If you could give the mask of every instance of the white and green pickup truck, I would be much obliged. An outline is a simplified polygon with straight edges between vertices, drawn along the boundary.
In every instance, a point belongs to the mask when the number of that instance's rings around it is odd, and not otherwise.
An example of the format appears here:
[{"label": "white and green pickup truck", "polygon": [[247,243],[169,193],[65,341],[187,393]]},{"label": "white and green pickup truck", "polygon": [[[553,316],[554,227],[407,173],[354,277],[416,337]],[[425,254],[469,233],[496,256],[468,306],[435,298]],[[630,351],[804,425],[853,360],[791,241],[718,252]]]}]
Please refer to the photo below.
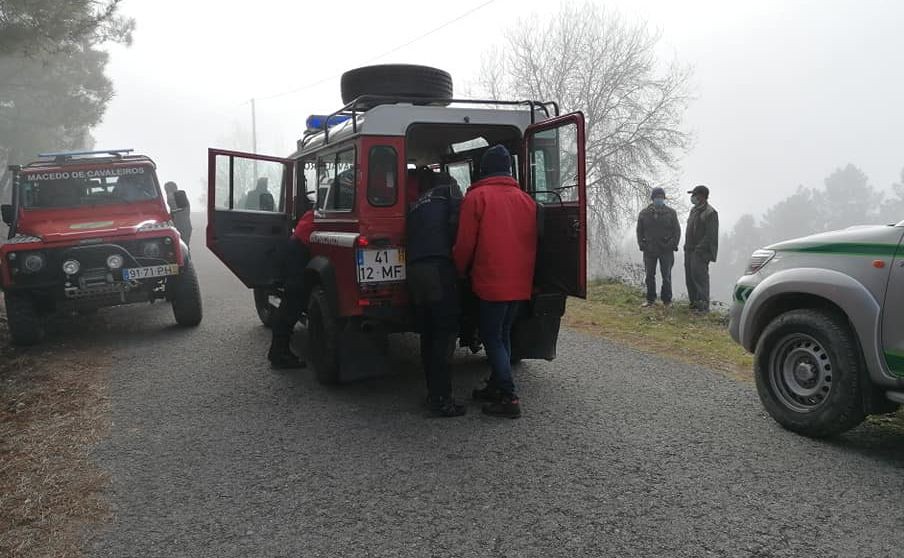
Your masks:
[{"label": "white and green pickup truck", "polygon": [[770,415],[785,428],[807,436],[824,437],[841,433],[861,423],[867,415],[893,412],[904,399],[904,222],[896,225],[857,227],[786,241],[758,250],[752,256],[745,274],[734,287],[729,330],[735,341],[755,355],[755,376],[759,396]]}]

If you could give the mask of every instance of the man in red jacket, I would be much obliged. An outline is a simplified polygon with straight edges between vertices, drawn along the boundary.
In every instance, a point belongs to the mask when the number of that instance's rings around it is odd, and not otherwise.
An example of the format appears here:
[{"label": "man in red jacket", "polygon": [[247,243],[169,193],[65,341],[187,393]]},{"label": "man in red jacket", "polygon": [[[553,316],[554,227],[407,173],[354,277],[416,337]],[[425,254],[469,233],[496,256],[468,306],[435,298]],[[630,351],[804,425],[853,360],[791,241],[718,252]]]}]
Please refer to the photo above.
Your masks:
[{"label": "man in red jacket", "polygon": [[268,359],[273,369],[285,369],[304,368],[306,363],[291,351],[290,343],[294,328],[303,311],[303,277],[309,258],[308,246],[314,223],[314,212],[310,209],[301,216],[287,244],[282,271],[285,281],[284,295],[273,317],[271,346],[268,353]]},{"label": "man in red jacket", "polygon": [[487,402],[482,411],[490,415],[517,418],[521,413],[511,372],[511,330],[520,303],[531,298],[538,237],[536,205],[532,198],[522,191],[512,175],[512,161],[508,150],[501,144],[486,150],[481,161],[481,179],[469,188],[462,203],[453,257],[459,274],[470,277],[472,287],[480,302],[479,330],[491,368],[491,375],[484,389],[474,389],[473,398]]}]

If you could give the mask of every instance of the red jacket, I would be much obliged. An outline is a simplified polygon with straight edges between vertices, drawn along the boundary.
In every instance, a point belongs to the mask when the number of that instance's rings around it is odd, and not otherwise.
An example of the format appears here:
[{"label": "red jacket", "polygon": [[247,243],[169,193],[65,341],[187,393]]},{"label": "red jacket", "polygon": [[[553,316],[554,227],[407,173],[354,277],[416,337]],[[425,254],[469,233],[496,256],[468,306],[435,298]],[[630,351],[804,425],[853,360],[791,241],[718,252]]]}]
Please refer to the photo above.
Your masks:
[{"label": "red jacket", "polygon": [[302,215],[302,216],[299,220],[293,232],[293,237],[300,241],[303,245],[309,245],[311,233],[313,232],[314,226],[314,210],[309,210]]},{"label": "red jacket", "polygon": [[453,252],[454,263],[461,275],[470,276],[473,290],[480,299],[488,301],[508,301],[529,300],[531,296],[538,238],[536,205],[532,198],[521,190],[516,180],[509,176],[496,176],[480,180],[469,188],[461,206],[457,237]]}]

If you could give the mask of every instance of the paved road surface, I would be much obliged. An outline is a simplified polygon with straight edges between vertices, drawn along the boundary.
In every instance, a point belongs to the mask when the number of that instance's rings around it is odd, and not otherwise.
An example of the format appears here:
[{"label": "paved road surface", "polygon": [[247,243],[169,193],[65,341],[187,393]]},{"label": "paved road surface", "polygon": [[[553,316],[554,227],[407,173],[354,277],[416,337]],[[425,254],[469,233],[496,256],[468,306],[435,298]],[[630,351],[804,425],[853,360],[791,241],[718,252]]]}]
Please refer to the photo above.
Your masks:
[{"label": "paved road surface", "polygon": [[[99,557],[148,556],[482,556],[901,556],[903,551],[904,435],[864,427],[835,442],[815,442],[784,432],[763,415],[752,388],[705,369],[682,365],[582,335],[564,333],[555,363],[527,363],[517,375],[526,415],[518,421],[485,418],[473,404],[462,420],[426,420],[419,404],[424,390],[408,338],[392,343],[399,366],[394,376],[331,390],[316,383],[310,372],[274,373],[264,361],[269,333],[256,322],[248,292],[200,245],[196,256],[205,299],[205,320],[197,330],[177,330],[165,304],[102,311],[100,332],[57,332],[55,343],[94,343],[113,352],[111,436],[96,451],[97,462],[111,474],[112,521],[90,533],[86,554]],[[462,396],[485,374],[482,359],[459,354],[455,382]]]}]

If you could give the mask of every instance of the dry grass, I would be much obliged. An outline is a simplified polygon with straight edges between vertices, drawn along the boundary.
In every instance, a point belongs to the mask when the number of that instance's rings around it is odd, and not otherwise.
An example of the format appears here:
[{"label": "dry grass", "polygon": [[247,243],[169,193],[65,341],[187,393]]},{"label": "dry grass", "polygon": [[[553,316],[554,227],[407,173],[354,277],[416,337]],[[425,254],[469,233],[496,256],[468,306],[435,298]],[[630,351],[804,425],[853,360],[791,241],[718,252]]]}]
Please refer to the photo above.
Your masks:
[{"label": "dry grass", "polygon": [[105,482],[104,474],[93,464],[89,454],[90,448],[101,438],[108,408],[103,371],[108,367],[103,358],[84,351],[71,351],[61,354],[42,349],[35,354],[10,348],[6,336],[4,314],[0,305],[0,556],[32,557],[79,556],[82,526],[103,518],[107,512],[100,495]]},{"label": "dry grass", "polygon": [[698,315],[691,312],[685,303],[677,302],[668,308],[658,305],[652,308],[640,308],[645,299],[641,290],[616,282],[595,282],[589,286],[588,300],[569,299],[565,323],[570,327],[617,341],[638,349],[663,355],[673,359],[718,370],[738,379],[752,382],[752,357],[731,340],[727,328],[727,318],[723,312],[714,311],[707,315]]}]

